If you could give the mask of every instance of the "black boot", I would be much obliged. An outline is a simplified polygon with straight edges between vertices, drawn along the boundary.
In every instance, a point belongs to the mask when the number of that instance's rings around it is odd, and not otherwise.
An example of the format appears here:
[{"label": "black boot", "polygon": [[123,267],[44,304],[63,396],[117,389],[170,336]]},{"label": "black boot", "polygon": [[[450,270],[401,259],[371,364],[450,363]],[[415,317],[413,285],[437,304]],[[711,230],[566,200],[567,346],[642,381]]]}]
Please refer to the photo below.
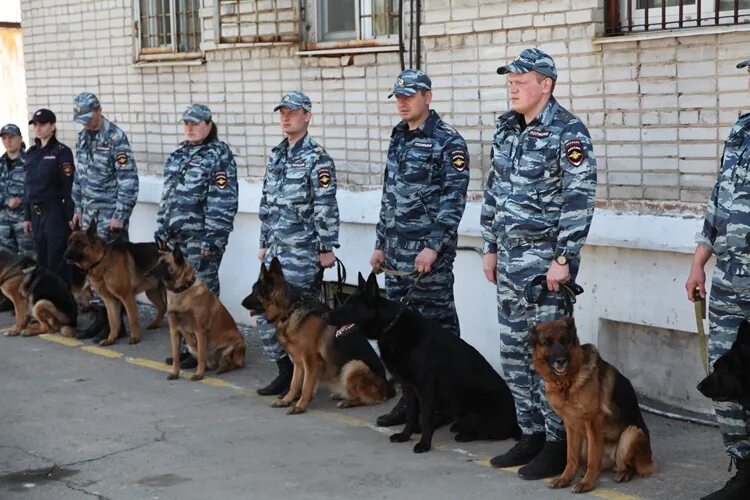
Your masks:
[{"label": "black boot", "polygon": [[[180,369],[192,369],[197,367],[197,360],[186,350],[180,351]],[[165,359],[165,363],[170,366],[172,365],[173,359],[171,356]]]},{"label": "black boot", "polygon": [[731,478],[727,482],[722,488],[708,495],[701,498],[701,500],[746,500],[750,494],[750,458],[744,459],[743,460],[732,458],[736,469],[736,474]]},{"label": "black boot", "polygon": [[92,305],[92,310],[91,310],[93,318],[92,323],[84,330],[78,332],[76,336],[77,339],[86,339],[98,336],[103,330],[108,331],[108,325],[106,309],[103,305]]},{"label": "black boot", "polygon": [[406,418],[406,400],[404,396],[402,396],[390,412],[381,416],[377,417],[376,424],[381,427],[388,427],[405,424]]},{"label": "black boot", "polygon": [[489,461],[493,467],[500,468],[514,467],[527,464],[542,451],[545,441],[545,433],[523,434],[519,441],[509,450],[505,453],[494,457]]},{"label": "black boot", "polygon": [[567,443],[564,441],[546,441],[540,453],[527,464],[519,469],[518,474],[522,479],[531,480],[541,479],[558,475],[564,470],[567,462]]},{"label": "black boot", "polygon": [[292,377],[293,369],[293,364],[288,356],[285,356],[277,361],[278,370],[279,372],[277,377],[266,386],[257,390],[257,394],[262,396],[287,394],[285,393],[288,392]]},{"label": "black boot", "polygon": [[[102,306],[103,314],[102,312],[103,326],[94,337],[92,340],[93,343],[97,343],[104,339],[108,338],[109,334],[109,328],[108,315],[105,307]],[[121,310],[121,320],[117,338],[123,338],[128,336],[126,327],[127,317],[123,307]],[[100,318],[97,318],[96,322]]]}]

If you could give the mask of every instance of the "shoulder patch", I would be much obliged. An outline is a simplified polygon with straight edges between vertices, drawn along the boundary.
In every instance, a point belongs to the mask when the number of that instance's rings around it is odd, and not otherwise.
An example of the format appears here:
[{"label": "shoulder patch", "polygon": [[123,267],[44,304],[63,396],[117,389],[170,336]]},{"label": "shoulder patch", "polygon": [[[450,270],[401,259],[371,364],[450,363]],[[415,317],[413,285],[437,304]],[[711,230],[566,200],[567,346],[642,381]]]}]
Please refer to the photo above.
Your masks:
[{"label": "shoulder patch", "polygon": [[464,171],[467,167],[468,163],[465,154],[462,150],[456,150],[451,153],[451,165],[455,170],[460,172]]},{"label": "shoulder patch", "polygon": [[220,189],[225,189],[228,184],[228,181],[226,171],[221,170],[214,173],[214,181],[216,186]]},{"label": "shoulder patch", "polygon": [[584,157],[584,152],[582,144],[580,140],[575,139],[566,142],[564,146],[566,156],[569,162],[573,166],[579,166],[583,163]]},{"label": "shoulder patch", "polygon": [[73,165],[69,162],[64,162],[61,167],[62,171],[65,176],[70,176],[73,174],[74,170]]},{"label": "shoulder patch", "polygon": [[128,162],[128,157],[127,153],[123,152],[120,152],[116,153],[116,160],[118,164],[122,167],[124,167]]},{"label": "shoulder patch", "polygon": [[325,188],[329,187],[331,183],[331,177],[330,170],[325,167],[318,169],[318,176],[319,186]]}]

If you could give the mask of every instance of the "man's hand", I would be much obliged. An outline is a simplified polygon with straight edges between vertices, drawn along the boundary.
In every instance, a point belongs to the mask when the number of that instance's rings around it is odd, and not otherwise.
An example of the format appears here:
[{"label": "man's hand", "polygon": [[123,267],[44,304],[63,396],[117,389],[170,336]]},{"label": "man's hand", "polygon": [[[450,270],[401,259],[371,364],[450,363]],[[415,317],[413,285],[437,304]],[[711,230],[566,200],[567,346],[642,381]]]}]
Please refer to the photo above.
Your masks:
[{"label": "man's hand", "polygon": [[319,256],[320,263],[323,268],[330,268],[334,266],[336,261],[336,257],[334,252],[327,252],[323,253],[320,253]]},{"label": "man's hand", "polygon": [[693,265],[687,280],[685,287],[689,301],[694,302],[695,300],[694,291],[698,289],[701,298],[705,299],[706,295],[705,286],[705,282],[706,276],[703,266]]},{"label": "man's hand", "polygon": [[8,201],[8,207],[12,209],[14,209],[18,207],[22,204],[22,198],[18,197],[11,197]]},{"label": "man's hand", "polygon": [[374,269],[382,268],[384,264],[385,260],[385,255],[383,250],[377,249],[373,251],[370,261],[370,266]]},{"label": "man's hand", "polygon": [[81,224],[82,214],[80,213],[74,213],[72,218],[70,222],[69,223],[71,230],[75,230],[80,228]]},{"label": "man's hand", "polygon": [[551,263],[546,276],[547,289],[550,291],[559,292],[560,288],[560,285],[568,282],[570,278],[569,266],[568,264],[562,265],[558,264],[554,259]]},{"label": "man's hand", "polygon": [[206,249],[202,249],[201,251],[201,255],[204,257],[211,257],[216,255],[217,253],[218,252]]},{"label": "man's hand", "polygon": [[110,230],[120,230],[124,228],[124,222],[113,218],[110,221],[109,226]]},{"label": "man's hand", "polygon": [[415,270],[420,273],[429,273],[432,268],[432,264],[436,261],[438,257],[438,253],[434,250],[426,247],[422,249],[415,259]]},{"label": "man's hand", "polygon": [[482,256],[483,262],[483,271],[486,278],[489,282],[493,284],[497,284],[497,253],[487,253]]},{"label": "man's hand", "polygon": [[257,255],[259,261],[262,262],[263,262],[267,251],[267,248],[260,248]]},{"label": "man's hand", "polygon": [[32,225],[31,221],[24,221],[23,224],[23,230],[26,235],[30,235],[32,232]]}]

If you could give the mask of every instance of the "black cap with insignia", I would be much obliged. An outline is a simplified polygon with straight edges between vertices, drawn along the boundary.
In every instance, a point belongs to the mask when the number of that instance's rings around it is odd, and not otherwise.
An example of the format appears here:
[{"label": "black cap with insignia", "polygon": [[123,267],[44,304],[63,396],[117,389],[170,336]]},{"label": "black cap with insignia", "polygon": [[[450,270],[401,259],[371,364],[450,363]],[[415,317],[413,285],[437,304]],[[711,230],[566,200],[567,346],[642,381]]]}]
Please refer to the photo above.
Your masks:
[{"label": "black cap with insignia", "polygon": [[31,119],[29,120],[29,124],[38,123],[36,124],[56,123],[56,116],[51,110],[44,108],[38,110],[33,114]]}]

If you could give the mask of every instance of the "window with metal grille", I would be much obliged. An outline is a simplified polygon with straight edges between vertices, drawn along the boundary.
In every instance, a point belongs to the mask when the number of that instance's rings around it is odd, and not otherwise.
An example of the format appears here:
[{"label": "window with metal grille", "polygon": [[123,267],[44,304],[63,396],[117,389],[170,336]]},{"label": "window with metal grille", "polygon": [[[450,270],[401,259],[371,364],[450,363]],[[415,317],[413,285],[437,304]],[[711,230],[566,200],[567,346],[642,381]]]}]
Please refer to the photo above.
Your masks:
[{"label": "window with metal grille", "polygon": [[609,35],[616,35],[637,32],[665,30],[750,23],[750,0],[607,0],[606,27],[605,33]]},{"label": "window with metal grille", "polygon": [[298,2],[294,0],[215,0],[214,9],[214,14],[219,21],[219,43],[296,42],[300,41],[300,33],[298,23]]},{"label": "window with metal grille", "polygon": [[318,41],[361,40],[384,38],[397,34],[398,24],[397,0],[316,0],[318,9]]},{"label": "window with metal grille", "polygon": [[139,58],[144,60],[181,57],[200,57],[201,28],[199,14],[200,0],[135,0],[134,5],[136,13],[136,25],[138,33],[138,49]]}]

